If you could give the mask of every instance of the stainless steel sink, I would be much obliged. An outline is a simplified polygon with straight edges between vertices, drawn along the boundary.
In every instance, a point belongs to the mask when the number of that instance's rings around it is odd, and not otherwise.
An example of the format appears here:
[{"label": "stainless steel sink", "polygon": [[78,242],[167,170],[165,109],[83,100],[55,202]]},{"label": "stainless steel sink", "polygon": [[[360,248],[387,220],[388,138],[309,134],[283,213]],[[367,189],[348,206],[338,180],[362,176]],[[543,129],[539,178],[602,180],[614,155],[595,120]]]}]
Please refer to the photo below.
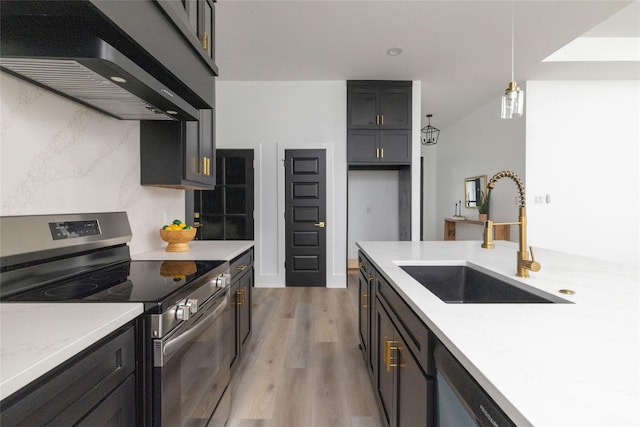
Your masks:
[{"label": "stainless steel sink", "polygon": [[571,302],[539,290],[528,291],[466,266],[440,266],[407,265],[399,267],[443,301],[447,303],[539,303],[571,303]]}]

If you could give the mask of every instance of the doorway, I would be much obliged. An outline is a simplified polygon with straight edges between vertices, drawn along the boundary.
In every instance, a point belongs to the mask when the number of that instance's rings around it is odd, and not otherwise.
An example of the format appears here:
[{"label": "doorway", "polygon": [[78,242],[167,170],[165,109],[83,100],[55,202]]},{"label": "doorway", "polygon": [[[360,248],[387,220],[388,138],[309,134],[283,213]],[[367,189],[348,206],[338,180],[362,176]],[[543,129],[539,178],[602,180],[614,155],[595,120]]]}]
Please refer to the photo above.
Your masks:
[{"label": "doorway", "polygon": [[326,286],[326,149],[286,149],[285,154],[285,286]]}]

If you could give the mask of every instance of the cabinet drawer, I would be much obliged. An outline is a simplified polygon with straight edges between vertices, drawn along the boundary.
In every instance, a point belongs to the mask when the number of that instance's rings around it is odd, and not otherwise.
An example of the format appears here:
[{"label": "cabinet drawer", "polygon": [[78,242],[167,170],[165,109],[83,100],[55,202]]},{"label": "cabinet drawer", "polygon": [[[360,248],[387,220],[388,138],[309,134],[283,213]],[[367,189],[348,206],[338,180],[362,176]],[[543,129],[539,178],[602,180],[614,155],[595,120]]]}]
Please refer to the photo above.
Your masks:
[{"label": "cabinet drawer", "polygon": [[430,351],[432,344],[428,329],[413,311],[383,277],[377,272],[377,282],[378,284],[377,295],[391,310],[393,319],[399,331],[404,337],[411,350],[415,355],[418,362],[426,373],[430,375],[434,375],[434,366]]},{"label": "cabinet drawer", "polygon": [[254,252],[253,249],[250,249],[245,252],[231,261],[230,266],[230,271],[232,280],[237,276],[253,266],[253,256]]},{"label": "cabinet drawer", "polygon": [[[75,424],[89,412],[103,401],[108,394],[126,380],[135,370],[134,327],[129,327],[85,354],[79,355],[7,399],[3,400],[0,421],[2,425],[22,426]],[[128,404],[135,406],[135,400]]]}]

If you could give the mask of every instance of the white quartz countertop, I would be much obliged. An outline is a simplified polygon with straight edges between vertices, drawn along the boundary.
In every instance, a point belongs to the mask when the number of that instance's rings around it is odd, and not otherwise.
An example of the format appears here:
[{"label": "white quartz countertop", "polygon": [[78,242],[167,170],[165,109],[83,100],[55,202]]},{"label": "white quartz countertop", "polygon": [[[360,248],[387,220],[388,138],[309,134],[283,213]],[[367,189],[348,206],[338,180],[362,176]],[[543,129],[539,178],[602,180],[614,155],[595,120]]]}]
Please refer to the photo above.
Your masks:
[{"label": "white quartz countertop", "polygon": [[190,250],[181,252],[169,252],[165,251],[166,245],[151,251],[131,255],[133,260],[183,260],[204,261],[208,260],[231,261],[231,260],[254,246],[254,242],[245,240],[239,241],[233,241],[229,240],[221,241],[209,241],[196,240],[189,242]]},{"label": "white quartz countertop", "polygon": [[[517,244],[498,240],[494,250],[480,249],[480,242],[458,241],[438,242],[358,242],[359,247],[407,301],[426,324],[514,422],[519,426],[640,426],[640,282],[637,268],[538,248],[534,248],[536,260],[541,263],[543,269],[527,278],[518,278],[515,274]],[[399,268],[402,264],[449,265],[468,265],[516,285],[535,288],[568,300],[574,304],[446,304]],[[574,289],[575,295],[558,294],[559,289]]]},{"label": "white quartz countertop", "polygon": [[2,303],[0,307],[0,401],[30,383],[138,316],[144,311],[141,303]]}]

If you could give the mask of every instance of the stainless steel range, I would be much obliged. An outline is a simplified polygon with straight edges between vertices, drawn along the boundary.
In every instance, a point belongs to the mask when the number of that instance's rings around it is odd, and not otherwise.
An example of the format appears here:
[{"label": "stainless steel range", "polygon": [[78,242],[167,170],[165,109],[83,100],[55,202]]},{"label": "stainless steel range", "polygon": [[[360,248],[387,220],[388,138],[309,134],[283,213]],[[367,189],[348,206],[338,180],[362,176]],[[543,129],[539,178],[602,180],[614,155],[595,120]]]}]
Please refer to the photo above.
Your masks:
[{"label": "stainless steel range", "polygon": [[126,212],[0,217],[0,299],[1,303],[22,302],[135,302],[144,304],[144,312],[137,324],[139,373],[138,378],[138,396],[140,403],[137,425],[172,426],[224,425],[228,417],[230,364],[229,263],[224,261],[131,261],[128,243],[132,236]]}]

